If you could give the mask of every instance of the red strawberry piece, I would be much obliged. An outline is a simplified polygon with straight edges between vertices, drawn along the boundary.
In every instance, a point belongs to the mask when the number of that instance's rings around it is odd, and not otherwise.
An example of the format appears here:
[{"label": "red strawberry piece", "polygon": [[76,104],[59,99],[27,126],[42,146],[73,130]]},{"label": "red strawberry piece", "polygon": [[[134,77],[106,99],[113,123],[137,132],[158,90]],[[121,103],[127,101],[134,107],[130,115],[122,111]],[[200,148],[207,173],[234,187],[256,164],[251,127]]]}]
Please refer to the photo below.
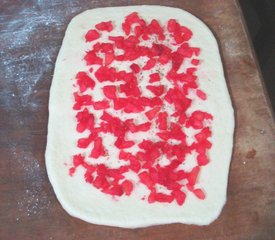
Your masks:
[{"label": "red strawberry piece", "polygon": [[127,113],[138,113],[143,111],[144,109],[145,108],[141,105],[139,100],[134,98],[128,98],[128,100],[125,106],[124,111]]},{"label": "red strawberry piece", "polygon": [[124,181],[123,181],[121,185],[124,193],[125,193],[126,196],[132,195],[131,194],[133,190],[133,184],[130,180],[126,180]]},{"label": "red strawberry piece", "polygon": [[114,61],[115,57],[116,56],[112,53],[106,53],[105,56],[105,66],[109,65],[110,64]]},{"label": "red strawberry piece", "polygon": [[122,28],[126,35],[129,35],[130,33],[132,24],[137,23],[142,26],[143,26],[145,25],[145,21],[139,17],[137,12],[134,12],[132,13],[127,16],[126,16],[125,20],[122,24]]},{"label": "red strawberry piece", "polygon": [[89,166],[89,169],[88,167],[84,175],[84,177],[86,182],[91,183],[93,182],[93,178],[92,174],[95,170],[95,168],[91,166]]},{"label": "red strawberry piece", "polygon": [[125,93],[128,96],[137,96],[137,97],[141,95],[141,93],[138,87],[136,78],[132,78],[134,79],[130,82],[124,83],[126,84],[121,84],[120,87],[120,91]]},{"label": "red strawberry piece", "polygon": [[135,73],[139,73],[140,72],[140,68],[138,64],[133,63],[133,64],[130,65],[131,70]]},{"label": "red strawberry piece", "polygon": [[156,201],[160,202],[164,202],[171,203],[174,199],[174,197],[170,195],[162,193],[156,193],[155,198]]},{"label": "red strawberry piece", "polygon": [[207,156],[205,155],[207,154],[199,154],[197,157],[197,162],[199,166],[207,165],[209,162],[209,160]]},{"label": "red strawberry piece", "polygon": [[156,86],[152,85],[148,85],[146,88],[151,91],[154,95],[159,96],[161,96],[164,92],[164,86],[162,85]]},{"label": "red strawberry piece", "polygon": [[115,80],[115,69],[113,68],[109,68],[105,66],[101,66],[95,73],[95,77],[97,78],[99,82],[109,81],[114,82]]},{"label": "red strawberry piece", "polygon": [[150,120],[154,120],[152,119],[157,115],[160,110],[160,107],[156,107],[146,112],[145,113],[146,117]]},{"label": "red strawberry piece", "polygon": [[151,33],[153,33],[158,35],[158,39],[161,41],[165,39],[165,38],[162,27],[160,26],[159,22],[155,19],[154,18],[148,26],[148,29],[149,33],[153,34]]},{"label": "red strawberry piece", "polygon": [[154,74],[150,74],[149,77],[150,78],[149,81],[150,83],[159,82],[160,81],[160,77],[158,73],[152,73]]},{"label": "red strawberry piece", "polygon": [[74,167],[78,167],[78,166],[83,164],[84,162],[84,156],[80,155],[82,154],[78,154],[73,156],[73,161]]},{"label": "red strawberry piece", "polygon": [[180,206],[184,204],[182,203],[184,203],[186,198],[186,194],[183,192],[179,190],[174,190],[172,193],[172,194],[176,200],[176,201]]},{"label": "red strawberry piece", "polygon": [[110,99],[115,99],[116,97],[116,86],[108,85],[110,86],[104,86],[103,88],[103,92],[106,97]]},{"label": "red strawberry piece", "polygon": [[148,70],[152,69],[155,65],[156,64],[156,60],[154,59],[149,59],[143,68],[143,70]]},{"label": "red strawberry piece", "polygon": [[205,198],[205,193],[200,189],[194,189],[193,192],[196,196],[198,198],[202,200],[206,199]]},{"label": "red strawberry piece", "polygon": [[71,167],[70,169],[69,167],[69,176],[73,176],[74,172],[75,174],[76,168],[75,167]]},{"label": "red strawberry piece", "polygon": [[122,149],[119,154],[119,159],[122,160],[130,160],[130,157],[133,155],[131,153],[123,151]]},{"label": "red strawberry piece", "polygon": [[138,175],[140,179],[140,182],[147,186],[150,189],[152,189],[154,185],[154,183],[151,178],[149,173],[145,171],[142,172]]},{"label": "red strawberry piece", "polygon": [[194,128],[195,129],[199,129],[203,128],[203,120],[208,120],[206,119],[212,120],[213,118],[214,117],[210,114],[202,111],[194,111],[191,115],[186,123],[186,127],[190,127],[190,126]]},{"label": "red strawberry piece", "polygon": [[151,191],[148,197],[148,203],[150,203],[150,204],[155,202],[156,200],[156,193],[155,189],[151,189]]},{"label": "red strawberry piece", "polygon": [[89,30],[86,34],[85,36],[86,42],[90,42],[95,40],[99,38],[100,36],[100,35],[96,30],[92,29],[93,30]]},{"label": "red strawberry piece", "polygon": [[151,123],[149,122],[145,122],[145,123],[137,125],[136,126],[134,133],[135,132],[141,131],[145,132],[149,130],[151,126]]},{"label": "red strawberry piece", "polygon": [[92,185],[98,189],[108,190],[106,189],[108,189],[110,185],[107,180],[105,176],[102,175],[98,175],[95,179],[92,184],[94,184]]},{"label": "red strawberry piece", "polygon": [[84,58],[85,62],[86,60],[87,65],[94,65],[92,64],[102,65],[103,61],[100,57],[98,57],[95,51],[88,51]]},{"label": "red strawberry piece", "polygon": [[109,194],[113,196],[122,196],[123,194],[123,190],[121,186],[117,185],[116,185],[112,187],[111,187],[108,189],[104,189],[101,191],[107,194]]},{"label": "red strawberry piece", "polygon": [[158,118],[156,122],[157,122],[158,126],[159,129],[162,130],[167,130],[167,120],[168,114],[165,112],[160,112],[158,116]]},{"label": "red strawberry piece", "polygon": [[86,138],[81,138],[78,140],[77,147],[82,148],[87,148],[90,144],[90,143],[96,139],[97,135],[97,134],[93,132],[94,133],[92,133]]},{"label": "red strawberry piece", "polygon": [[95,83],[94,80],[91,79],[87,74],[88,73],[82,72],[78,72],[77,76],[76,74],[77,83],[79,87],[81,93],[85,91],[89,88],[93,89],[95,87]]},{"label": "red strawberry piece", "polygon": [[202,132],[197,133],[195,136],[196,140],[199,142],[200,142],[206,139],[211,136],[211,132],[209,128],[210,127],[205,127],[207,128],[204,128],[200,131]]},{"label": "red strawberry piece", "polygon": [[193,54],[193,50],[189,45],[188,43],[183,43],[177,50],[177,52],[183,56],[185,58],[191,58]]},{"label": "red strawberry piece", "polygon": [[153,146],[153,142],[149,140],[143,140],[138,146],[142,149],[147,150],[151,149]]},{"label": "red strawberry piece", "polygon": [[172,70],[177,71],[180,67],[182,65],[183,59],[182,55],[177,52],[173,52],[171,55],[172,65]]},{"label": "red strawberry piece", "polygon": [[200,170],[200,167],[196,166],[198,167],[194,167],[191,171],[192,172],[187,173],[187,177],[189,185],[194,186],[197,180],[198,175]]},{"label": "red strawberry piece", "polygon": [[88,95],[79,95],[76,93],[74,93],[75,103],[73,107],[74,110],[80,110],[82,106],[85,106],[92,105],[92,97]]},{"label": "red strawberry piece", "polygon": [[107,100],[103,100],[101,101],[93,102],[93,104],[92,104],[95,110],[99,110],[106,109],[110,107],[109,102]]},{"label": "red strawberry piece", "polygon": [[200,48],[192,47],[192,50],[195,55],[195,56],[199,56],[200,52]]},{"label": "red strawberry piece", "polygon": [[106,22],[102,22],[95,25],[96,29],[102,31],[107,31],[109,32],[113,30],[113,28],[112,21],[108,21]]},{"label": "red strawberry piece", "polygon": [[150,105],[151,107],[160,106],[163,104],[162,100],[158,97],[153,97],[155,98],[151,98],[150,101]]},{"label": "red strawberry piece", "polygon": [[115,98],[117,99],[113,99],[114,105],[114,109],[117,110],[123,109],[126,105],[127,103],[127,99],[125,98]]},{"label": "red strawberry piece", "polygon": [[191,63],[196,66],[199,65],[200,61],[197,59],[193,59],[192,58]]},{"label": "red strawberry piece", "polygon": [[136,142],[131,141],[127,141],[123,138],[122,137],[118,137],[116,141],[115,142],[115,146],[119,149],[123,149],[132,147],[135,143]]},{"label": "red strawberry piece", "polygon": [[105,110],[100,118],[102,120],[107,122],[111,122],[113,118],[114,117],[107,112]]},{"label": "red strawberry piece", "polygon": [[179,25],[175,19],[170,19],[169,21],[168,19],[167,30],[171,33],[172,33],[176,31],[179,27]]},{"label": "red strawberry piece", "polygon": [[104,156],[105,155],[105,151],[102,143],[102,139],[101,137],[97,137],[94,141],[94,146],[92,151],[91,152],[90,157],[98,159],[96,158],[99,158],[100,156]]},{"label": "red strawberry piece", "polygon": [[90,130],[92,130],[94,127],[94,115],[89,113],[87,108],[86,107],[83,111],[79,111],[76,116],[78,122],[77,126],[77,130],[78,132],[82,132],[87,129]]},{"label": "red strawberry piece", "polygon": [[197,96],[203,100],[206,100],[207,98],[206,94],[202,91],[198,89],[196,92]]}]

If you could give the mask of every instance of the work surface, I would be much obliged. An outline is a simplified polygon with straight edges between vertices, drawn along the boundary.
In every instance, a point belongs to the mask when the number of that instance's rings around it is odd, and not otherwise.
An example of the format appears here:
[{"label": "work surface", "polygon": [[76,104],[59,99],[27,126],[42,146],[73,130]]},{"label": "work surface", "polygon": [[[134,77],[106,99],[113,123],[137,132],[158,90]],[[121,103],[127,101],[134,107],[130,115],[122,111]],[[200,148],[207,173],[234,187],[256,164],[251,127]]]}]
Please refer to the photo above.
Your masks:
[{"label": "work surface", "polygon": [[[236,1],[228,0],[210,1],[206,0],[180,1],[122,1],[100,1],[94,0],[77,2],[64,0],[52,1],[5,1],[1,2],[0,31],[1,71],[0,82],[0,206],[0,239],[67,239],[125,239],[129,240],[138,239],[156,239],[160,240],[177,239],[199,240],[204,239],[236,239],[270,240],[275,238],[275,127],[263,88],[260,74],[248,40],[239,6]],[[128,5],[132,4],[157,4],[182,8],[197,16],[209,26],[218,40],[228,85],[235,110],[236,126],[233,156],[230,171],[227,202],[219,218],[211,225],[202,227],[177,224],[158,226],[132,230],[93,225],[69,216],[62,208],[56,198],[47,177],[44,159],[47,131],[49,90],[51,83],[55,62],[66,27],[72,17],[85,10],[93,8],[107,6]]]}]

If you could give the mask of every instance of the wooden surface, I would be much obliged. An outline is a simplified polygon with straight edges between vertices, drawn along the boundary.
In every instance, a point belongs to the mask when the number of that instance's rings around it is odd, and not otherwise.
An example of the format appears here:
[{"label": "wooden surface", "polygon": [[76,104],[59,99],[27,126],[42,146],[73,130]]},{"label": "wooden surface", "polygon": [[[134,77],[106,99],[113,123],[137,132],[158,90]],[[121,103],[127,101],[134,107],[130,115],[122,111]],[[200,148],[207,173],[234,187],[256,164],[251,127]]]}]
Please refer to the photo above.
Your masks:
[{"label": "wooden surface", "polygon": [[[0,6],[0,49],[1,53],[0,98],[0,225],[0,239],[64,239],[68,240],[77,239],[125,239],[130,240],[139,239],[143,240],[156,239],[160,240],[175,239],[199,240],[204,239],[242,239],[264,240],[275,239],[275,129],[270,110],[263,89],[261,77],[250,46],[238,2],[231,0],[210,1],[206,0],[166,1],[162,0],[140,1],[128,1],[124,0],[114,1],[84,0],[80,2],[60,0],[52,1],[20,1],[2,0]],[[104,6],[142,4],[158,4],[183,8],[200,18],[211,28],[218,40],[228,84],[235,110],[236,120],[235,142],[228,189],[228,201],[219,218],[209,226],[202,227],[179,224],[166,225],[132,230],[93,225],[69,216],[61,207],[55,196],[46,174],[44,159],[47,129],[49,87],[51,82],[55,62],[67,24],[72,17],[84,10]]]}]

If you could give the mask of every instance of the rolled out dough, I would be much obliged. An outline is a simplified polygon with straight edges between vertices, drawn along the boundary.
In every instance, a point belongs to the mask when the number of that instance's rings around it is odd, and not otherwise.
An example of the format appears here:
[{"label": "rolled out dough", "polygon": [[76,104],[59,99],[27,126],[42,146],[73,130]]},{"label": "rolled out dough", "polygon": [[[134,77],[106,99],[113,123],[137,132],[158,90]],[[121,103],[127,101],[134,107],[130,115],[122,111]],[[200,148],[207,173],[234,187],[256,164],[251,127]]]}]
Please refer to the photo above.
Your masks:
[{"label": "rolled out dough", "polygon": [[[227,181],[233,143],[234,115],[224,76],[220,55],[216,40],[207,26],[198,19],[189,13],[180,9],[160,6],[131,6],[127,7],[114,7],[89,10],[77,15],[69,24],[57,59],[50,93],[49,110],[48,135],[46,153],[46,165],[49,179],[56,195],[63,208],[71,215],[91,223],[129,228],[145,227],[151,225],[173,223],[181,223],[203,225],[209,224],[218,217],[226,200]],[[76,142],[79,136],[75,129],[76,124],[75,113],[72,109],[73,103],[73,84],[76,73],[82,69],[88,69],[82,60],[87,46],[84,39],[85,33],[98,22],[112,20],[115,25],[120,25],[126,16],[135,10],[142,17],[148,21],[154,18],[164,24],[171,18],[175,19],[181,24],[190,28],[194,34],[189,44],[201,48],[201,62],[197,73],[200,88],[207,94],[208,98],[203,104],[194,107],[210,112],[214,117],[212,128],[213,135],[212,140],[213,146],[209,152],[210,162],[201,172],[200,179],[203,188],[207,194],[207,198],[203,202],[191,194],[187,196],[185,204],[179,207],[176,203],[168,204],[158,203],[150,204],[146,201],[141,201],[137,194],[133,194],[129,197],[122,197],[115,201],[112,197],[102,193],[85,182],[80,168],[73,177],[69,177],[67,165],[71,163],[72,154],[77,153]],[[122,34],[121,30],[115,30],[114,35]]]}]

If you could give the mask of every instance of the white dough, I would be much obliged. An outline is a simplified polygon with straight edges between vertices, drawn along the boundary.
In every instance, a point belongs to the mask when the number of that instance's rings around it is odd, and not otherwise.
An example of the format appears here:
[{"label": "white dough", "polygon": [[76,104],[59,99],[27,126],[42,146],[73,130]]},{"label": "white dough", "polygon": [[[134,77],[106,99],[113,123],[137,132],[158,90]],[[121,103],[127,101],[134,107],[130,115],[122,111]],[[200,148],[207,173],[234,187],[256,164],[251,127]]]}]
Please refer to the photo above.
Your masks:
[{"label": "white dough", "polygon": [[[216,40],[207,26],[198,19],[189,13],[180,9],[160,6],[132,6],[128,7],[116,7],[95,9],[86,11],[75,17],[69,24],[57,59],[50,93],[49,110],[48,135],[46,153],[46,165],[49,178],[58,199],[65,210],[71,215],[91,223],[129,228],[134,228],[160,224],[175,223],[181,223],[203,225],[209,224],[218,217],[225,203],[229,168],[233,143],[234,119],[233,110],[227,88],[220,56]],[[212,128],[213,135],[211,139],[213,145],[209,152],[210,163],[201,170],[198,186],[205,190],[207,196],[205,200],[200,200],[188,191],[186,201],[183,206],[179,206],[175,203],[168,204],[158,203],[150,204],[146,201],[139,200],[146,191],[141,185],[130,197],[123,196],[115,200],[110,196],[102,193],[84,180],[84,169],[78,168],[74,177],[68,176],[68,169],[73,155],[80,152],[76,145],[77,140],[80,136],[75,130],[76,124],[75,113],[72,109],[74,100],[73,96],[75,76],[78,71],[89,70],[82,60],[89,44],[85,43],[84,37],[86,32],[99,22],[112,20],[116,25],[120,25],[126,16],[134,11],[138,12],[147,22],[154,18],[164,24],[171,18],[177,19],[179,23],[191,29],[193,33],[193,38],[189,41],[190,45],[201,48],[201,63],[197,71],[199,87],[208,95],[207,101],[199,101],[194,103],[191,110],[198,109],[211,113],[214,117]],[[123,35],[122,31],[116,28],[111,35]],[[111,156],[116,157],[116,152],[114,148]],[[111,135],[107,140],[112,142]],[[99,92],[99,99],[103,95]],[[113,165],[117,164],[114,159]],[[107,36],[103,35],[103,40]]]}]

